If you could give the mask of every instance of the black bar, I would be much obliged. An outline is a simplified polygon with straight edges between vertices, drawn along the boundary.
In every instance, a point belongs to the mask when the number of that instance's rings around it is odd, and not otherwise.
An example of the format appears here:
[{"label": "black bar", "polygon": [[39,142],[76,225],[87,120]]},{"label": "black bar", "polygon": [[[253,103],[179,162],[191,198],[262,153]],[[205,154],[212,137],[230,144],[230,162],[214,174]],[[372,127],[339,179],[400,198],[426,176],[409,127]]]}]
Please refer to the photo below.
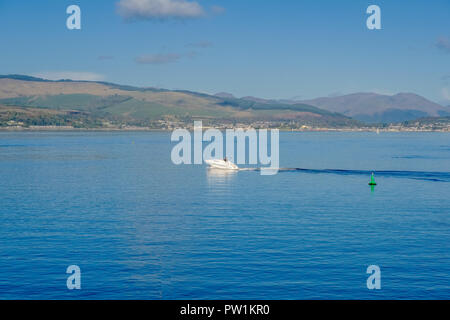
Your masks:
[{"label": "black bar", "polygon": [[8,309],[18,316],[22,312],[39,313],[43,310],[47,314],[76,316],[83,317],[96,315],[101,316],[109,314],[123,318],[139,314],[145,319],[184,319],[188,320],[201,319],[290,319],[313,318],[327,316],[356,316],[360,318],[378,316],[385,318],[393,309],[405,315],[409,314],[413,315],[424,310],[436,312],[440,309],[448,311],[449,301],[394,301],[390,300],[378,301],[332,301],[275,301],[271,300],[263,301],[247,300],[193,301],[189,300],[183,301],[66,301],[0,301],[0,307],[3,313]]}]

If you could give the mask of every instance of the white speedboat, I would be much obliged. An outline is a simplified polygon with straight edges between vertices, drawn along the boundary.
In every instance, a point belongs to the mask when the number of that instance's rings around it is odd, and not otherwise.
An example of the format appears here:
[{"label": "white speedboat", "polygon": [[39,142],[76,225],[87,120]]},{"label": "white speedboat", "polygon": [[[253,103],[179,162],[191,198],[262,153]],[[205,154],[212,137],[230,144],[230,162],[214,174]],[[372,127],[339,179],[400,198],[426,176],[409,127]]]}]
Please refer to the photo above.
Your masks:
[{"label": "white speedboat", "polygon": [[210,160],[205,160],[205,164],[206,162],[211,168],[227,170],[239,170],[238,166],[232,162],[228,160],[212,159]]}]

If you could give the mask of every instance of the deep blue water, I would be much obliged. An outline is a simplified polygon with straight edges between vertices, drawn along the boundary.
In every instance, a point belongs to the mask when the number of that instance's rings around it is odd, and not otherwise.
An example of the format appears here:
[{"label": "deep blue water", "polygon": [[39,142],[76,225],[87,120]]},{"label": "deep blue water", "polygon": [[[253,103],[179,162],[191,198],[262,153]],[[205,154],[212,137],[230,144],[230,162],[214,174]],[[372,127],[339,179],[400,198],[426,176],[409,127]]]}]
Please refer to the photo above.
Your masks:
[{"label": "deep blue water", "polygon": [[[227,174],[212,171],[203,166],[174,166],[170,159],[170,133],[99,132],[77,133],[2,133],[0,139],[0,299],[361,299],[450,299],[450,134],[443,133],[280,133],[280,165],[290,169],[273,176],[262,176],[256,171],[245,171]],[[80,266],[82,289],[69,291],[66,286],[66,267],[73,264]],[[373,263],[381,268],[381,290],[368,290],[366,268]],[[373,192],[367,184],[373,170],[376,174],[377,186]]]}]

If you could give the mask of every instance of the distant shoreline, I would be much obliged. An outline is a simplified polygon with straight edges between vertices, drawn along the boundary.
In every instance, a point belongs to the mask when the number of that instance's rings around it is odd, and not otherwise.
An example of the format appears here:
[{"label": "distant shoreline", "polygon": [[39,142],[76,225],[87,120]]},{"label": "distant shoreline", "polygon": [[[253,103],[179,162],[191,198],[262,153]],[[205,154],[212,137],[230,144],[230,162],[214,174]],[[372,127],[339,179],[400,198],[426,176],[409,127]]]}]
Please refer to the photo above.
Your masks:
[{"label": "distant shoreline", "polygon": [[[186,129],[192,131],[193,127],[184,127],[167,129],[161,128],[139,127],[113,128],[82,128],[68,127],[46,126],[35,126],[31,127],[0,127],[0,132],[171,132],[177,129]],[[377,128],[321,128],[297,129],[275,128],[265,128],[268,129],[277,129],[282,132],[373,132],[377,133]],[[378,127],[378,133],[397,132],[443,132],[450,133],[450,132],[447,128],[443,129],[427,129],[397,128],[379,129]],[[228,127],[216,128],[220,130],[232,129],[236,129],[240,128],[246,130],[251,127]],[[257,129],[264,129],[262,128],[254,128]]]}]

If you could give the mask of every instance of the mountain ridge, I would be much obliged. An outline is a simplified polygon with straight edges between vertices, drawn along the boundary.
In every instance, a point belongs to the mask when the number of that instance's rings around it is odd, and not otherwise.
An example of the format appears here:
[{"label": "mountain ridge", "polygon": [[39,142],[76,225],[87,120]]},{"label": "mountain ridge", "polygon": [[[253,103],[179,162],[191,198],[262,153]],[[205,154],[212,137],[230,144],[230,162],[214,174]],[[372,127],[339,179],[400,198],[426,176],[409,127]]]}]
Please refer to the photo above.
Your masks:
[{"label": "mountain ridge", "polygon": [[408,92],[403,92],[392,95],[384,95],[375,93],[365,92],[363,93],[355,93],[333,97],[325,97],[307,100],[302,100],[301,102],[331,111],[338,112],[355,119],[369,123],[384,122],[390,123],[406,121],[426,117],[437,117],[450,115],[450,109],[427,99],[417,94]]},{"label": "mountain ridge", "polygon": [[350,94],[315,98],[302,100],[282,99],[266,99],[250,96],[246,96],[239,99],[248,101],[252,101],[260,103],[308,104],[325,110],[342,114],[357,120],[369,123],[395,123],[430,117],[445,117],[450,115],[450,106],[446,106],[429,100],[417,94],[410,92],[402,92],[392,95],[380,94],[372,92],[358,92]]},{"label": "mountain ridge", "polygon": [[386,95],[370,92],[361,92],[344,95],[303,100],[275,99],[266,99],[250,96],[238,98],[228,92],[219,92],[214,95],[186,90],[173,90],[150,87],[138,87],[102,81],[89,81],[65,79],[51,80],[25,75],[15,74],[11,75],[0,75],[0,103],[8,106],[57,109],[68,108],[92,112],[112,112],[114,116],[133,117],[149,120],[163,119],[169,117],[201,117],[231,121],[296,121],[305,125],[319,125],[333,123],[338,126],[350,124],[349,120],[354,118],[353,125],[358,125],[357,121],[368,123],[397,123],[421,118],[450,116],[450,108],[433,102],[415,93],[403,92],[392,95]]},{"label": "mountain ridge", "polygon": [[[222,97],[185,90],[171,90],[147,87],[143,88],[96,81],[51,80],[19,75],[0,76],[0,104],[3,111],[3,124],[14,123],[18,119],[24,123],[47,123],[43,121],[26,119],[26,115],[50,119],[50,126],[56,116],[53,112],[50,117],[48,110],[62,111],[57,115],[59,124],[69,125],[73,122],[70,117],[77,114],[76,125],[81,126],[86,125],[95,126],[106,122],[115,126],[131,125],[152,127],[170,123],[174,125],[190,123],[195,119],[201,119],[212,124],[220,125],[240,123],[244,125],[282,126],[288,124],[292,127],[311,126],[359,126],[358,122],[343,115],[302,103],[291,104],[281,103],[264,103],[239,99],[230,96]],[[16,115],[22,111],[22,115]]]}]

